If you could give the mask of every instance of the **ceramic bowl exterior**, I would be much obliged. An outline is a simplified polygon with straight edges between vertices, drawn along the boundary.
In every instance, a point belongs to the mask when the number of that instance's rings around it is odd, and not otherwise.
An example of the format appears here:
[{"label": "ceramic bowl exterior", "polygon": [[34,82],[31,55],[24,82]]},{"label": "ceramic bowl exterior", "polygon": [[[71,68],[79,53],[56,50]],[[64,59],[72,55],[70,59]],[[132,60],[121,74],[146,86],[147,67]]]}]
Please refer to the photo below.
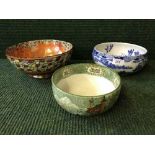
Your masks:
[{"label": "ceramic bowl exterior", "polygon": [[132,44],[126,43],[112,42],[108,42],[110,43],[102,43],[95,46],[93,51],[92,54],[93,59],[96,64],[100,64],[99,65],[108,67],[118,72],[122,73],[133,73],[138,71],[142,69],[146,63],[148,59],[147,56],[147,50],[144,48],[140,46]]},{"label": "ceramic bowl exterior", "polygon": [[[52,83],[52,87],[54,96],[58,104],[64,109],[69,112],[73,114],[83,115],[88,116],[102,113],[111,108],[118,98],[120,92],[121,86],[121,81],[119,76],[117,73],[106,67],[103,67],[95,64],[87,63],[82,63],[80,64],[75,64],[66,66],[61,68],[54,72],[51,79]],[[97,96],[84,96],[76,95],[64,92],[64,91],[57,87],[57,83],[61,80],[75,74],[80,74],[82,73],[99,76],[104,77],[108,79],[113,83],[115,87],[114,91],[110,92],[110,93]]]},{"label": "ceramic bowl exterior", "polygon": [[[71,55],[72,51],[72,44],[64,41],[54,40],[37,40],[33,41],[30,41],[22,43],[9,47],[6,51],[6,55],[9,60],[17,69],[21,69],[22,70],[32,77],[37,78],[46,78],[51,77],[51,74],[59,67],[65,65],[65,64],[69,59]],[[63,48],[63,52],[61,52],[60,48]],[[53,48],[58,49],[52,51]],[[50,53],[54,51],[56,53]]]}]

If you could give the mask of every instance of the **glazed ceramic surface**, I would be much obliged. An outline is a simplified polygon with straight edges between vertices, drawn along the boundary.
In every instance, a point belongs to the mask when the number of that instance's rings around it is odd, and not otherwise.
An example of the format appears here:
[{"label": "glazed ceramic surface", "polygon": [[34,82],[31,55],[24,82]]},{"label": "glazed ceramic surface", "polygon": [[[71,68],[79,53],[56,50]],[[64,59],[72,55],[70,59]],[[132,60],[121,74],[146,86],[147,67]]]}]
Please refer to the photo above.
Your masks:
[{"label": "glazed ceramic surface", "polygon": [[126,43],[112,42],[108,42],[110,43],[102,43],[95,46],[93,51],[92,55],[94,62],[102,66],[106,66],[110,68],[116,70],[114,71],[120,72],[131,73],[136,72],[142,69],[146,63],[148,59],[147,58],[147,50],[144,48],[140,46],[132,44]]},{"label": "glazed ceramic surface", "polygon": [[74,95],[87,96],[94,96],[101,95],[112,92],[115,88],[112,82],[106,78],[98,76],[87,74],[79,73],[81,74],[75,74],[68,77],[59,81],[57,85],[59,88],[67,93],[74,94]]},{"label": "glazed ceramic surface", "polygon": [[[53,73],[52,78],[52,87],[54,96],[58,104],[64,109],[69,112],[74,114],[85,115],[89,116],[90,115],[100,114],[100,113],[104,112],[113,106],[113,105],[116,101],[119,95],[121,87],[121,83],[119,75],[117,73],[106,67],[103,67],[95,64],[87,63],[83,63],[79,64],[75,64],[66,66],[59,69]],[[83,92],[83,95],[78,95],[71,93],[65,88],[60,87],[59,83],[63,80],[68,78],[74,75],[81,75],[92,75],[98,77],[103,77],[113,83],[114,89],[108,93],[104,93],[99,95],[93,96],[88,95],[87,93]],[[99,86],[98,87],[105,85],[101,83],[97,85]],[[79,81],[76,83],[78,88],[79,86]],[[107,87],[107,85],[104,86]]]},{"label": "glazed ceramic surface", "polygon": [[37,40],[33,41],[30,41],[22,43],[9,47],[6,51],[6,55],[10,62],[15,65],[18,69],[20,69],[24,71],[31,76],[35,78],[46,78],[50,77],[53,71],[59,67],[65,64],[69,59],[71,55],[72,49],[72,44],[64,41],[54,40]]}]

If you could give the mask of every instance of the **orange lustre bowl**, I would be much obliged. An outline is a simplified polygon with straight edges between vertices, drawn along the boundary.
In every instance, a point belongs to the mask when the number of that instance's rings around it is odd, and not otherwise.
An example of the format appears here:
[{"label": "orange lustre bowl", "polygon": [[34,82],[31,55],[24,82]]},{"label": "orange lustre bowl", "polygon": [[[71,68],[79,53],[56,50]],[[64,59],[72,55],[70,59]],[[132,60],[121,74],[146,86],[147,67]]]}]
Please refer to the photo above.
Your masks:
[{"label": "orange lustre bowl", "polygon": [[22,70],[32,77],[37,78],[47,78],[51,77],[52,73],[59,67],[65,65],[66,63],[69,59],[71,55],[73,46],[71,43],[63,41],[57,40],[33,40],[35,41],[30,41],[17,44],[10,47],[6,49],[6,55],[10,62],[15,65],[16,68]]}]

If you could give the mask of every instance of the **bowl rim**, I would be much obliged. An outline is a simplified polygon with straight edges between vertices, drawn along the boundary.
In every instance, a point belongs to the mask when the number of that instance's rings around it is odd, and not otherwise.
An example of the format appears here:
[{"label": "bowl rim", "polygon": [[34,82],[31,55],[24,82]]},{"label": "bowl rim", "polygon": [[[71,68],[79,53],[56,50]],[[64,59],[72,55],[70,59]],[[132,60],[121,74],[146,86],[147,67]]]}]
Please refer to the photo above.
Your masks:
[{"label": "bowl rim", "polygon": [[[144,50],[144,52],[142,55],[141,52],[139,56],[142,56],[147,54],[148,52],[148,50],[144,47],[136,44],[124,42],[102,42],[104,43],[100,43],[94,46],[94,50],[100,53],[111,56],[112,57],[124,57],[127,55],[121,56],[123,55],[117,55],[106,53],[103,52],[97,49],[97,46],[101,45],[112,44],[120,44],[134,46],[138,48],[140,48]],[[132,57],[139,57],[137,56],[129,56]]]},{"label": "bowl rim", "polygon": [[[50,58],[54,58],[60,55],[63,55],[68,53],[72,51],[73,47],[73,44],[69,42],[61,40],[51,39],[37,39],[39,40],[34,40],[26,41],[15,44],[8,47],[7,47],[5,51],[6,51],[6,57],[13,58],[13,59],[26,60],[33,60],[31,61],[37,60],[41,60]],[[30,42],[35,42],[36,41],[58,41],[68,43],[71,45],[71,48],[67,51],[63,53],[54,55],[52,56],[39,57],[33,58],[24,58],[15,56],[11,56],[9,53],[9,49],[14,48],[14,46],[18,46],[18,45]]]},{"label": "bowl rim", "polygon": [[[107,67],[98,65],[94,63],[75,63],[77,64],[73,64],[67,65],[56,70],[52,75],[51,80],[53,86],[54,84],[54,88],[55,87],[61,92],[68,95],[73,96],[84,98],[97,98],[112,94],[121,88],[121,78],[117,72]],[[57,74],[58,72],[66,67],[71,66],[77,66],[81,64],[84,65],[88,64],[89,66],[89,64],[92,65],[102,68],[104,68],[111,71],[115,74],[119,81],[119,85],[112,91],[108,93],[99,95],[91,96],[85,96],[69,93],[68,93],[62,90],[61,88],[57,87],[54,81],[54,77],[56,73]]]}]

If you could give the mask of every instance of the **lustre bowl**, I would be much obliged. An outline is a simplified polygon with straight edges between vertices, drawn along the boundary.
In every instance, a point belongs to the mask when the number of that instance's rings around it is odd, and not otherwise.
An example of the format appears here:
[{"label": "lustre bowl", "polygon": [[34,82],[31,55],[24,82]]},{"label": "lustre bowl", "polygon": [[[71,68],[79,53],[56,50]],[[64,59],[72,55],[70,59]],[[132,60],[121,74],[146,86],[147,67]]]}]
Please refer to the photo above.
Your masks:
[{"label": "lustre bowl", "polygon": [[110,42],[106,43],[102,43],[95,46],[93,51],[92,54],[93,59],[96,64],[100,64],[99,65],[108,67],[118,72],[129,73],[133,73],[138,71],[142,69],[146,63],[148,59],[147,58],[147,49],[144,48],[144,47],[133,44],[128,43],[116,42]]},{"label": "lustre bowl", "polygon": [[64,109],[69,112],[73,114],[83,115],[88,116],[102,113],[106,111],[110,108],[111,108],[118,98],[120,91],[121,87],[121,83],[120,76],[114,71],[106,67],[104,67],[91,63],[81,63],[79,64],[74,64],[65,66],[59,69],[54,72],[51,79],[52,83],[53,94],[58,104]]},{"label": "lustre bowl", "polygon": [[30,41],[17,44],[6,49],[6,55],[9,60],[17,69],[21,69],[22,70],[32,77],[37,78],[46,78],[50,77],[53,71],[59,67],[65,64],[69,59],[71,55],[72,49],[72,44],[68,42],[57,40],[33,40],[35,41]]}]

